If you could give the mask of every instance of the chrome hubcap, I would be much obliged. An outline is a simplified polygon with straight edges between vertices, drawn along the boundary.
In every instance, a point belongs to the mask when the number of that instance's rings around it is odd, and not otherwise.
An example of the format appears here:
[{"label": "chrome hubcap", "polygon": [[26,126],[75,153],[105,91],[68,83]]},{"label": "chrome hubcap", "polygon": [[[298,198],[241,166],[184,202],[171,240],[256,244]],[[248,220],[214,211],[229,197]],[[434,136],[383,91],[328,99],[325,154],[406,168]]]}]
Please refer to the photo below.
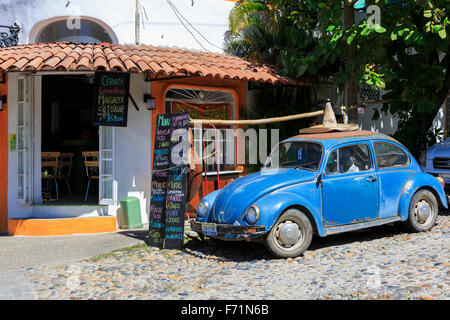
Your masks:
[{"label": "chrome hubcap", "polygon": [[301,243],[302,233],[298,225],[291,221],[285,221],[280,224],[277,227],[276,238],[277,236],[277,243],[284,248],[293,248],[296,244]]},{"label": "chrome hubcap", "polygon": [[424,200],[419,200],[421,201],[418,201],[415,207],[415,215],[418,223],[423,225],[428,223],[430,219],[431,217],[432,219],[432,208],[428,202]]}]

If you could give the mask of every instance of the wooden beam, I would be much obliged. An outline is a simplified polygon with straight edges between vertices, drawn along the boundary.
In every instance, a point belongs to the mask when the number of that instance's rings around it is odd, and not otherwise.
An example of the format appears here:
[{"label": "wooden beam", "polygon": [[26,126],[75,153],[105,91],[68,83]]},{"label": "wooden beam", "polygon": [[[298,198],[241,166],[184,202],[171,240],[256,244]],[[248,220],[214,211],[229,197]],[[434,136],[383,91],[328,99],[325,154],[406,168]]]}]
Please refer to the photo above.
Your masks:
[{"label": "wooden beam", "polygon": [[192,126],[196,124],[203,124],[226,125],[254,125],[271,123],[288,121],[319,116],[323,115],[324,111],[322,110],[312,112],[293,115],[280,117],[268,118],[264,119],[242,120],[230,120],[208,119],[190,119],[190,125]]}]

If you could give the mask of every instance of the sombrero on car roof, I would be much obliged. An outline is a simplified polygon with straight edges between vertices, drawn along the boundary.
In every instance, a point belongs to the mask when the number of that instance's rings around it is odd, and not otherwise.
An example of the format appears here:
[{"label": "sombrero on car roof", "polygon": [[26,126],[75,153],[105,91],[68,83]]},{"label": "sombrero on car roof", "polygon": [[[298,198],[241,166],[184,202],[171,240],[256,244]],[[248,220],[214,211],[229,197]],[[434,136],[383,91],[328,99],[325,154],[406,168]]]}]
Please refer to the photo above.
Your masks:
[{"label": "sombrero on car roof", "polygon": [[337,123],[337,121],[331,105],[331,101],[327,101],[325,107],[323,118],[323,122],[322,124],[303,129],[300,130],[300,134],[323,133],[331,132],[336,131],[354,131],[359,129],[359,126],[356,124],[351,124]]}]

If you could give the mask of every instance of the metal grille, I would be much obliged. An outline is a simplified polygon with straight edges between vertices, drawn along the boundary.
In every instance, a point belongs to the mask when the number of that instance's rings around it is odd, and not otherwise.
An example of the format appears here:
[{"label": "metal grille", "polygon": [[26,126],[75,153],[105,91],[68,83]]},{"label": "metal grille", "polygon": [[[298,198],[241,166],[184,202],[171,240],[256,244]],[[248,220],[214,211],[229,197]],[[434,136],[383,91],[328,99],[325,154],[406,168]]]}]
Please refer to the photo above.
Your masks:
[{"label": "metal grille", "polygon": [[363,102],[371,102],[381,100],[381,91],[377,89],[375,89],[366,84],[360,84],[359,87],[359,92],[360,100]]},{"label": "metal grille", "polygon": [[433,161],[433,165],[435,169],[450,169],[450,158],[434,158]]}]

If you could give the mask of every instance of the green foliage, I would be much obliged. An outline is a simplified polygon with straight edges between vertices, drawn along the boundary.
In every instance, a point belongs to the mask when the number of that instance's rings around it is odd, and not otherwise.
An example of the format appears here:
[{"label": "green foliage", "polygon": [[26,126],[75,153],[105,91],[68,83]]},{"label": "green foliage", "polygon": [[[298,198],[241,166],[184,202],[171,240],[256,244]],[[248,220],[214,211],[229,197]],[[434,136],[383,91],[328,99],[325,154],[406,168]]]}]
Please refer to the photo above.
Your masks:
[{"label": "green foliage", "polygon": [[[410,0],[406,1],[366,0],[366,6],[377,5],[380,10],[380,23],[377,24],[371,11],[366,18],[345,29],[343,22],[343,0],[251,0],[237,4],[230,14],[230,30],[226,33],[225,43],[227,52],[258,62],[265,61],[281,66],[281,74],[296,77],[304,77],[316,84],[323,78],[331,79],[337,85],[342,85],[353,77],[357,81],[388,92],[382,98],[394,100],[384,105],[383,111],[400,116],[399,139],[409,147],[416,148],[414,144],[406,142],[409,123],[418,123],[420,132],[427,132],[431,125],[450,88],[450,57],[448,52],[450,39],[450,0]],[[355,61],[346,61],[350,49],[354,49],[357,55]],[[429,141],[420,142],[418,148],[424,148]]]}]

